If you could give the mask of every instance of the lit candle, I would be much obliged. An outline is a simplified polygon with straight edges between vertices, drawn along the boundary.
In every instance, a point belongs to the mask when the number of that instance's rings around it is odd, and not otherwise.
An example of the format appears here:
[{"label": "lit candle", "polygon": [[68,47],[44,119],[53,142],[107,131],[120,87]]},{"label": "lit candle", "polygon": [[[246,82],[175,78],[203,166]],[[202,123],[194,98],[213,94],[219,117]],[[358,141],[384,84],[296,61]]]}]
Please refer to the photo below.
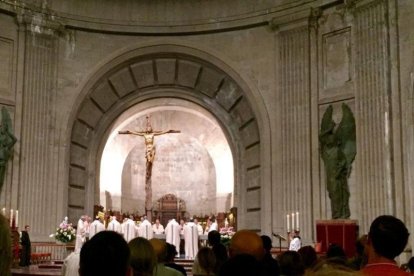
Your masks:
[{"label": "lit candle", "polygon": [[292,224],[292,231],[296,230],[295,229],[295,221],[294,217],[295,219],[295,214],[293,213],[291,214]]},{"label": "lit candle", "polygon": [[6,216],[6,208],[3,208],[2,210],[3,216]]},{"label": "lit candle", "polygon": [[10,227],[12,227],[13,215],[13,209],[11,209],[10,212]]},{"label": "lit candle", "polygon": [[17,229],[18,225],[18,210],[16,210],[15,219],[15,226]]},{"label": "lit candle", "polygon": [[299,212],[296,212],[296,229],[299,230]]},{"label": "lit candle", "polygon": [[289,214],[286,215],[287,219],[287,232],[290,232],[290,218]]}]

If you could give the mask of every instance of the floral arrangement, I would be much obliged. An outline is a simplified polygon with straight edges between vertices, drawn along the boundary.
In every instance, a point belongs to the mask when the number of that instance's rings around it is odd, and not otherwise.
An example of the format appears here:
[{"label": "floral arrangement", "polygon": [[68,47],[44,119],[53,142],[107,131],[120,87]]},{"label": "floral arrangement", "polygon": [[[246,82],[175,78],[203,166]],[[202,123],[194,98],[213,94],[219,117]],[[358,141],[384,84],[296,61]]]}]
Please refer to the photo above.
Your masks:
[{"label": "floral arrangement", "polygon": [[65,219],[59,226],[56,230],[55,233],[50,235],[50,237],[54,237],[57,241],[64,243],[67,243],[75,240],[76,236],[76,231],[73,227],[72,224],[67,222],[67,218],[65,218]]},{"label": "floral arrangement", "polygon": [[231,240],[231,239],[235,233],[233,227],[223,227],[222,229],[221,227],[219,232],[221,236],[221,243],[226,246],[228,246]]}]

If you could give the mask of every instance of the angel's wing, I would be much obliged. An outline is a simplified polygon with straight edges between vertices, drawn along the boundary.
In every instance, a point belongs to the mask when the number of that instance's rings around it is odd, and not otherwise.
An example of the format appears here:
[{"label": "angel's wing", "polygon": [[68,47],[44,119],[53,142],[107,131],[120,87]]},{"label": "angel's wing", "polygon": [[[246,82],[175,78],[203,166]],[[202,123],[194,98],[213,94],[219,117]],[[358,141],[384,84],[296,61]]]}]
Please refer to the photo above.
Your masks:
[{"label": "angel's wing", "polygon": [[342,106],[342,112],[343,114],[342,119],[336,131],[336,137],[339,142],[339,146],[342,152],[344,153],[348,167],[352,163],[355,157],[356,153],[356,128],[355,119],[351,110],[347,104],[343,103]]},{"label": "angel's wing", "polygon": [[2,125],[7,127],[7,128],[10,133],[14,132],[12,130],[12,123],[8,110],[3,106],[1,110],[2,118]]}]

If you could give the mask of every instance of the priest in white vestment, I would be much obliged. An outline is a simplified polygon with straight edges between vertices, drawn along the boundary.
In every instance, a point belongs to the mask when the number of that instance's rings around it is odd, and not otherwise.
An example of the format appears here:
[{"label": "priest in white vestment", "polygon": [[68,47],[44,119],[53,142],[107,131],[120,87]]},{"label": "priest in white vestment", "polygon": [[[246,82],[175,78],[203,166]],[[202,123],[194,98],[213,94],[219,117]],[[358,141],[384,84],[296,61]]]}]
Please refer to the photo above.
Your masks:
[{"label": "priest in white vestment", "polygon": [[75,251],[79,251],[79,253],[82,246],[85,241],[86,230],[85,223],[86,218],[85,216],[81,216],[81,217],[78,221],[76,232],[75,249]]},{"label": "priest in white vestment", "polygon": [[104,225],[101,221],[100,218],[97,217],[90,225],[89,228],[89,239],[92,239],[93,236],[98,233],[105,230],[105,226]]},{"label": "priest in white vestment", "polygon": [[144,219],[140,225],[139,228],[138,232],[140,237],[142,237],[148,240],[149,240],[153,238],[153,232],[151,223],[149,222],[147,218],[144,218]]},{"label": "priest in white vestment", "polygon": [[185,251],[185,255],[186,259],[194,259],[198,252],[198,230],[196,224],[195,224],[193,219],[189,219],[191,220],[184,226],[184,235]]},{"label": "priest in white vestment", "polygon": [[177,221],[174,218],[170,220],[165,228],[166,240],[166,242],[174,245],[175,246],[178,253],[177,252],[177,257],[179,257],[180,247],[180,232],[181,228]]},{"label": "priest in white vestment", "polygon": [[164,232],[164,228],[162,224],[160,223],[159,219],[156,219],[155,223],[152,227],[154,234],[163,234]]},{"label": "priest in white vestment", "polygon": [[130,218],[129,218],[123,223],[122,228],[122,232],[125,239],[128,242],[135,238],[137,236],[136,233],[136,229],[135,222]]},{"label": "priest in white vestment", "polygon": [[200,224],[197,219],[194,219],[194,222],[196,226],[198,231],[198,235],[201,236],[199,235],[203,235],[203,228]]},{"label": "priest in white vestment", "polygon": [[299,235],[299,231],[295,230],[293,235],[293,239],[291,241],[289,245],[289,250],[292,251],[298,251],[301,247],[301,239]]},{"label": "priest in white vestment", "polygon": [[122,233],[121,226],[121,224],[117,221],[116,216],[112,216],[111,219],[111,220],[108,224],[107,230],[114,231],[118,233]]},{"label": "priest in white vestment", "polygon": [[212,230],[218,231],[218,225],[215,218],[212,218],[211,220],[211,224],[208,230],[208,232],[214,231]]}]

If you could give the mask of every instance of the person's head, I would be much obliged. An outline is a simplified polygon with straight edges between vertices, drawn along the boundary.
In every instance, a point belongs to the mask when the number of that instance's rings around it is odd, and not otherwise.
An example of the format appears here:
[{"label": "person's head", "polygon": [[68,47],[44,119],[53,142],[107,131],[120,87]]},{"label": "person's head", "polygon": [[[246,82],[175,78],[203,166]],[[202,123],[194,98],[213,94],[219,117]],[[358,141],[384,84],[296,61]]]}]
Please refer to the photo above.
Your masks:
[{"label": "person's head", "polygon": [[177,253],[176,247],[172,244],[168,243],[166,243],[167,250],[166,257],[166,262],[173,262]]},{"label": "person's head", "polygon": [[0,275],[4,275],[7,276],[11,275],[10,270],[11,272],[12,258],[12,250],[10,230],[7,220],[4,216],[0,214],[0,269]]},{"label": "person's head", "polygon": [[29,225],[25,225],[24,230],[25,228],[26,233],[27,232],[30,230],[30,226]]},{"label": "person's head", "polygon": [[304,273],[304,266],[302,262],[301,258],[298,252],[294,251],[287,251],[283,253],[278,257],[280,267],[280,271],[281,275],[303,275]]},{"label": "person's head", "polygon": [[234,257],[235,255],[242,254],[248,254],[254,256],[257,260],[261,260],[264,255],[264,251],[263,244],[262,240],[258,234],[252,231],[248,230],[238,230],[234,235],[230,242],[229,253],[230,257]]},{"label": "person's head", "polygon": [[129,260],[130,252],[127,244],[123,237],[117,233],[112,231],[102,231],[93,236],[90,240],[85,243],[82,248],[80,254],[79,271],[79,275],[83,276],[96,275],[110,276],[115,275],[126,275],[129,271]]},{"label": "person's head", "polygon": [[270,253],[271,247],[272,249],[272,241],[270,237],[266,235],[262,235],[261,237],[263,244],[264,250],[268,253]]},{"label": "person's head", "polygon": [[408,268],[410,271],[410,272],[414,273],[414,256],[412,257],[411,257],[407,264]]},{"label": "person's head", "polygon": [[208,241],[211,246],[213,246],[219,244],[221,240],[221,236],[219,232],[215,230],[211,230],[213,231],[208,232]]},{"label": "person's head", "polygon": [[157,262],[160,263],[164,263],[166,260],[167,253],[167,249],[166,242],[162,240],[153,238],[153,239],[150,240],[150,244],[151,244],[154,250],[157,257]]},{"label": "person's head", "polygon": [[367,235],[363,235],[356,241],[355,246],[356,250],[356,254],[359,256],[363,256],[364,255],[364,251],[367,241]]},{"label": "person's head", "polygon": [[131,240],[128,244],[130,251],[130,258],[129,262],[131,267],[133,271],[133,276],[152,276],[154,268],[156,265],[157,261],[155,252],[150,242],[146,238],[138,237]]},{"label": "person's head", "polygon": [[214,269],[216,265],[216,258],[214,253],[211,248],[206,247],[202,247],[198,252],[196,257],[198,261],[199,265],[208,275],[213,273]]},{"label": "person's head", "polygon": [[371,224],[368,236],[368,241],[367,243],[368,247],[374,250],[376,254],[386,258],[392,260],[400,254],[404,249],[408,241],[409,233],[406,227],[402,221],[395,217],[388,215],[383,215],[376,218]]},{"label": "person's head", "polygon": [[218,276],[238,275],[242,276],[247,275],[252,275],[259,276],[263,275],[263,269],[260,263],[256,258],[251,255],[247,254],[240,254],[231,258],[223,264],[219,272]]},{"label": "person's head", "polygon": [[339,264],[326,261],[321,261],[310,270],[309,269],[306,273],[307,276],[329,276],[333,275],[338,276],[360,276],[361,274],[357,271],[354,270],[344,265]]},{"label": "person's head", "polygon": [[341,246],[337,244],[333,243],[334,244],[330,244],[328,248],[326,253],[326,257],[329,259],[330,258],[339,258],[346,259],[346,255],[345,252]]},{"label": "person's head", "polygon": [[311,246],[302,246],[298,251],[298,252],[301,257],[305,269],[306,269],[310,268],[316,264],[317,260],[317,255],[315,249]]},{"label": "person's head", "polygon": [[156,219],[155,222],[155,224],[159,225],[160,224],[160,220],[158,219]]}]

